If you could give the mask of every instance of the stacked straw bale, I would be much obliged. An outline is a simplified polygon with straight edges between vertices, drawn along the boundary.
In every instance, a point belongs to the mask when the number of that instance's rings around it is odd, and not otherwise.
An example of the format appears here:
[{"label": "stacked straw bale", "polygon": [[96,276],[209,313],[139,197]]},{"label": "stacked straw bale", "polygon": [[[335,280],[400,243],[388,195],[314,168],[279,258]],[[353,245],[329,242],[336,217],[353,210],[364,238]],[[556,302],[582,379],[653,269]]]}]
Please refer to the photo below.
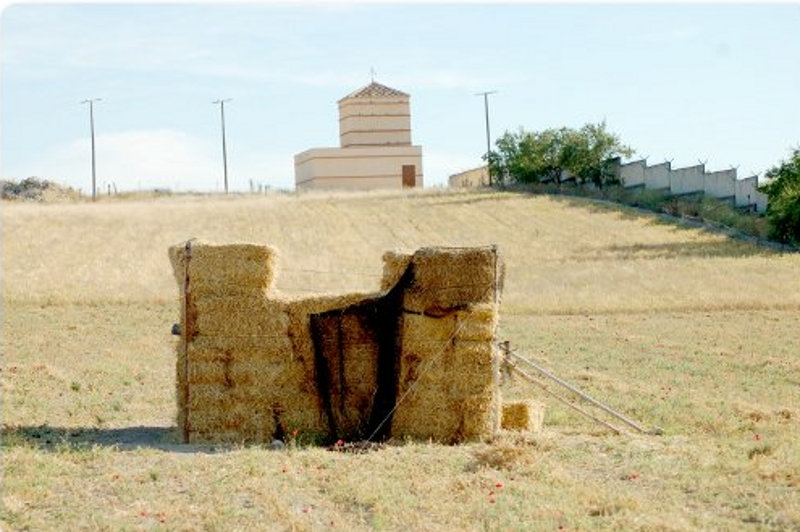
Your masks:
[{"label": "stacked straw bale", "polygon": [[194,242],[189,256],[184,246],[174,246],[170,251],[174,271],[184,303],[182,307],[182,341],[178,347],[177,372],[178,423],[187,441],[269,441],[276,435],[279,422],[287,430],[295,429],[324,434],[327,428],[315,383],[313,353],[298,352],[294,348],[290,334],[292,322],[289,302],[266,296],[274,276],[275,251],[268,247],[248,244],[212,245]]},{"label": "stacked straw bale", "polygon": [[187,442],[265,442],[292,430],[330,440],[336,438],[352,440],[373,436],[415,437],[450,442],[478,439],[499,429],[499,394],[497,390],[497,359],[493,347],[502,268],[494,248],[426,248],[411,255],[390,252],[384,255],[384,276],[380,293],[288,299],[270,291],[275,272],[275,249],[251,244],[213,245],[195,241],[170,248],[170,256],[181,299],[181,341],[177,347],[178,423]]},{"label": "stacked straw bale", "polygon": [[543,426],[544,416],[544,407],[542,404],[532,401],[503,402],[501,429],[525,432],[536,434],[541,432]]},{"label": "stacked straw bale", "polygon": [[498,364],[494,346],[502,268],[494,248],[427,248],[414,253],[409,260],[408,285],[403,294],[403,308],[401,342],[398,365],[397,407],[392,420],[391,434],[449,442],[475,440],[495,432],[499,427]]}]

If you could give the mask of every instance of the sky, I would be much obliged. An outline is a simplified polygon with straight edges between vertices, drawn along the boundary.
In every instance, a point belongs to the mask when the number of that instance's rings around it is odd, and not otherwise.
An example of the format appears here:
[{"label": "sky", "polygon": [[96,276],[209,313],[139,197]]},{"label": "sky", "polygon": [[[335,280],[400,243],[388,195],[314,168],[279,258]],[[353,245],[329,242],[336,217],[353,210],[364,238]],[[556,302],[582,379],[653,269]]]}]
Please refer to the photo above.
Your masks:
[{"label": "sky", "polygon": [[451,174],[481,165],[486,143],[483,91],[498,91],[488,98],[492,141],[506,131],[580,126],[605,120],[608,128],[651,164],[671,160],[673,168],[705,162],[708,171],[737,167],[739,177],[764,173],[800,145],[800,4],[603,4],[357,3],[12,4],[0,13],[0,179],[39,176],[91,193],[90,112],[83,99],[102,98],[94,104],[98,188],[125,190],[164,188],[180,191],[219,191],[223,185],[220,108],[211,102],[224,97],[230,189],[248,191],[251,183],[282,190],[294,188],[293,155],[310,148],[339,146],[337,100],[370,82],[372,68],[376,81],[411,94],[412,143],[422,146],[425,186],[444,186]]}]

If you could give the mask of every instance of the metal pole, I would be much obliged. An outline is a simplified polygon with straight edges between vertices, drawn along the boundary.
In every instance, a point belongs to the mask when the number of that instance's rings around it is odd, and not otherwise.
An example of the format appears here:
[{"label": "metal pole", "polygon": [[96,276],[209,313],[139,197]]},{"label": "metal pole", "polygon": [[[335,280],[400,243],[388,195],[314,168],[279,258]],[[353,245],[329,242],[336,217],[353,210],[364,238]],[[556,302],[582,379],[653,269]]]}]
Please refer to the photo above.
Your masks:
[{"label": "metal pole", "polygon": [[519,374],[529,382],[538,386],[545,392],[569,407],[599,424],[600,424],[608,428],[616,434],[621,434],[620,430],[614,426],[602,420],[560,395],[550,390],[541,382],[517,366],[512,363],[511,369]]},{"label": "metal pole", "polygon": [[224,103],[231,101],[231,99],[220,99],[211,103],[220,105],[221,120],[222,140],[223,167],[224,173],[224,183],[225,193],[228,194],[228,182],[227,159],[226,141],[225,124]]},{"label": "metal pole", "polygon": [[489,118],[488,95],[496,93],[498,91],[484,91],[486,92],[477,93],[478,96],[482,95],[484,99],[485,111],[485,118],[486,138],[487,148],[486,152],[487,166],[487,171],[489,183],[490,187],[492,184],[492,179],[491,168],[489,164],[489,154],[491,150],[491,146],[490,127]]},{"label": "metal pole", "polygon": [[95,135],[93,113],[93,103],[96,101],[101,101],[101,98],[96,98],[92,99],[88,99],[81,102],[82,103],[88,103],[90,111],[90,122],[91,144],[91,156],[92,178],[92,201],[96,201],[96,168],[95,145]]},{"label": "metal pole", "polygon": [[571,385],[565,381],[559,378],[541,366],[524,357],[513,352],[509,354],[516,360],[527,364],[541,374],[581,397],[590,403],[618,419],[639,432],[643,433],[647,433],[648,431],[632,420],[620,413],[610,408],[596,400],[584,392]]}]

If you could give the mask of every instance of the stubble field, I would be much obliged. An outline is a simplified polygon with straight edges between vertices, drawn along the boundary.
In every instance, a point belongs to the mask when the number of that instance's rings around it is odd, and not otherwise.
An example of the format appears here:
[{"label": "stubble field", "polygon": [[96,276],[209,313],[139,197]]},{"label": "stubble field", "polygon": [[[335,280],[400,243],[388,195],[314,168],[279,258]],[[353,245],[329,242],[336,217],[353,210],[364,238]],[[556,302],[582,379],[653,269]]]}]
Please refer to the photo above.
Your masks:
[{"label": "stubble field", "polygon": [[[242,197],[183,197],[76,204],[2,204],[2,529],[7,530],[306,530],[575,530],[800,529],[800,449],[798,442],[800,371],[800,255],[778,253],[702,230],[677,227],[655,217],[576,199],[483,192]],[[507,265],[499,335],[516,349],[647,426],[662,426],[663,436],[615,435],[578,417],[517,379],[503,387],[504,397],[531,397],[548,405],[545,432],[533,438],[505,434],[487,442],[445,447],[425,442],[397,442],[371,453],[352,455],[303,446],[275,452],[259,446],[222,448],[179,445],[175,424],[173,337],[169,332],[178,315],[178,296],[167,257],[167,247],[193,237],[214,242],[246,241],[273,245],[280,250],[277,289],[292,293],[371,291],[379,284],[383,251],[434,245],[498,245]]]}]

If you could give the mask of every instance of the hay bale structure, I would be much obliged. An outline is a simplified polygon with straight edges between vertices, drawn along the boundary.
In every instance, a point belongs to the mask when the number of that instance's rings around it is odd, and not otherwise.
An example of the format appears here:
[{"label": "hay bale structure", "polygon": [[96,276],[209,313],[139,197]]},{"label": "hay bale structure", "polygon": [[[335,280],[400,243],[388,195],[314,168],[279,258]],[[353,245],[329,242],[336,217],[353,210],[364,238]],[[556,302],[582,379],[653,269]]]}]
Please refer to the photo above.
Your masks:
[{"label": "hay bale structure", "polygon": [[177,345],[178,425],[186,442],[266,442],[295,430],[318,441],[400,438],[408,437],[450,443],[473,440],[492,434],[500,428],[499,366],[494,344],[503,269],[496,248],[423,248],[412,254],[385,253],[384,274],[380,292],[290,299],[272,290],[277,252],[268,246],[246,244],[216,245],[190,241],[169,249],[181,301],[181,338]]}]

